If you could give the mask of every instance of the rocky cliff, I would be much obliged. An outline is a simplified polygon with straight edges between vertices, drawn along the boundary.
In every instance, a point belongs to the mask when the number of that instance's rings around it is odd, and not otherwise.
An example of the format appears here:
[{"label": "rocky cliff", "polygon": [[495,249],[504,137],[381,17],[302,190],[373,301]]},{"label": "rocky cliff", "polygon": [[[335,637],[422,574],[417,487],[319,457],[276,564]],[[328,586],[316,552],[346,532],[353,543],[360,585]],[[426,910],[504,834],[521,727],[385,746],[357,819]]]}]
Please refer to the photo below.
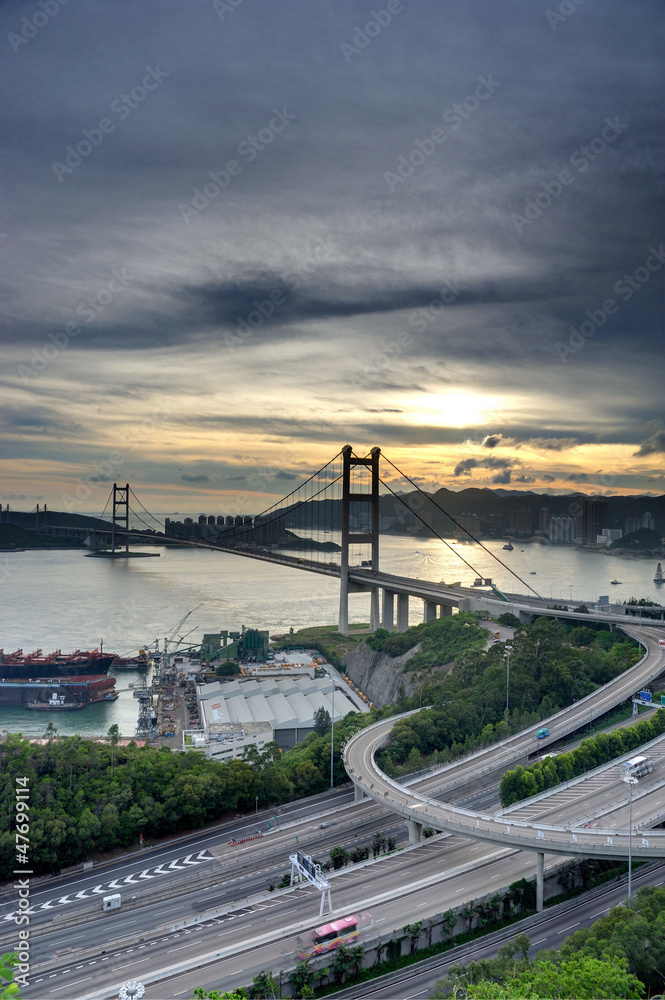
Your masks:
[{"label": "rocky cliff", "polygon": [[402,684],[407,695],[413,693],[414,679],[413,673],[403,673],[404,664],[421,648],[420,643],[401,655],[394,657],[373,650],[362,641],[358,646],[345,657],[345,672],[376,706],[380,707],[395,700]]}]

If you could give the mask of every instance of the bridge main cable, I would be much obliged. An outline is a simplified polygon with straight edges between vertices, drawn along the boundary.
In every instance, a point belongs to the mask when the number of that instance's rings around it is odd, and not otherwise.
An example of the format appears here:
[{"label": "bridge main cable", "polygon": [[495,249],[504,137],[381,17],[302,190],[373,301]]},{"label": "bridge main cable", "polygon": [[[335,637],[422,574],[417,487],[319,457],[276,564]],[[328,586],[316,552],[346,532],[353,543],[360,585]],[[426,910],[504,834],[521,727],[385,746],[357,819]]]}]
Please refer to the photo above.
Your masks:
[{"label": "bridge main cable", "polygon": [[[420,493],[444,514],[461,530],[466,534],[523,585],[527,587],[535,596],[541,599],[541,595],[527,582],[523,579],[494,553],[489,549],[467,529],[465,528],[430,496],[422,490],[383,453],[383,458],[390,465]],[[414,511],[411,512],[442,541],[447,542]],[[480,575],[459,553],[454,553],[479,575]],[[381,480],[383,484],[393,493],[395,492]]]}]

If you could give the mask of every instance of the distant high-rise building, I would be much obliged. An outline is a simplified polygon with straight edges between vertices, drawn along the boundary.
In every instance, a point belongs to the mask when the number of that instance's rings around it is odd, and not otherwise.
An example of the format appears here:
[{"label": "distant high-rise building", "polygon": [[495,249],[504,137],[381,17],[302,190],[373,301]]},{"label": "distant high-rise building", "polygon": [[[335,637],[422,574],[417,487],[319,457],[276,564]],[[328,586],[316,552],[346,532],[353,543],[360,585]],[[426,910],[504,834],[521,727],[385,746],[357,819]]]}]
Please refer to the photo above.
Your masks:
[{"label": "distant high-rise building", "polygon": [[533,517],[531,509],[527,508],[511,511],[511,517],[510,528],[511,532],[518,534],[531,534],[533,529]]},{"label": "distant high-rise building", "polygon": [[461,527],[473,534],[478,534],[480,531],[480,518],[474,513],[463,513],[458,515],[456,519]]},{"label": "distant high-rise building", "polygon": [[584,498],[581,503],[581,509],[577,515],[576,532],[576,541],[582,544],[595,543],[596,537],[602,533],[602,529],[606,526],[608,507],[607,501],[600,498]]},{"label": "distant high-rise building", "polygon": [[549,528],[550,518],[550,510],[547,506],[542,506],[539,511],[539,521],[538,530],[542,532],[547,532]]},{"label": "distant high-rise building", "polygon": [[655,530],[655,521],[653,517],[649,512],[645,512],[642,516],[637,515],[626,518],[625,523],[625,533],[627,534],[638,530],[642,528],[647,528],[651,530]]}]

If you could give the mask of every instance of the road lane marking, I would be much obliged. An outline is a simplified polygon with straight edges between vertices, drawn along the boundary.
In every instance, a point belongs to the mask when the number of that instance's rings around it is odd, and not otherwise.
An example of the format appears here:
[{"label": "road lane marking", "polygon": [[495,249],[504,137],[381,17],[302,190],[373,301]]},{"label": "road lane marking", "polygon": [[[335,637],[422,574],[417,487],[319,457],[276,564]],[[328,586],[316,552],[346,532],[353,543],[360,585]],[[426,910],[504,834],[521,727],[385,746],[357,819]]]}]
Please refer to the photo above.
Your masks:
[{"label": "road lane marking", "polygon": [[56,992],[62,989],[70,988],[83,982],[91,980],[93,978],[92,976],[72,983],[69,983],[64,986],[59,987],[54,989],[50,991],[51,993]]},{"label": "road lane marking", "polygon": [[579,925],[580,921],[577,922],[559,931],[557,931],[557,934],[561,934],[564,933],[574,927]]}]

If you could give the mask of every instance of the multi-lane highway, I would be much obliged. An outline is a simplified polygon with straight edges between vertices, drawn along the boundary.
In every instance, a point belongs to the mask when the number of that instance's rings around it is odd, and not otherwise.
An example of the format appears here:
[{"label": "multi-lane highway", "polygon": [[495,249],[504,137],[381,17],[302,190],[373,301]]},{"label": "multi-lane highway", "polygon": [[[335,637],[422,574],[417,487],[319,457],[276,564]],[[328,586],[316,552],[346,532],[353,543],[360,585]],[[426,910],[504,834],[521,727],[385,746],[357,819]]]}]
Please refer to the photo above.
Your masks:
[{"label": "multi-lane highway", "polygon": [[[147,997],[189,996],[194,986],[240,985],[264,968],[277,972],[293,963],[297,933],[318,923],[318,895],[309,886],[275,894],[266,892],[267,883],[286,869],[288,854],[298,847],[316,855],[334,844],[352,845],[368,838],[376,828],[399,837],[401,818],[372,800],[351,804],[348,791],[282,808],[281,828],[258,840],[231,846],[228,841],[261,826],[265,831],[266,819],[241,819],[222,831],[210,832],[116,863],[107,870],[75,875],[34,887],[33,975],[27,998],[115,996],[122,980],[138,977],[149,983]],[[534,855],[457,836],[443,836],[397,855],[332,876],[333,902],[337,914],[371,908],[378,931],[401,930],[404,924],[508,886],[514,879],[534,874]],[[439,793],[449,799],[469,796],[448,767],[419,781],[416,786],[427,796]],[[592,811],[619,828],[624,821],[620,810],[611,810],[613,791],[597,787]],[[125,901],[120,912],[101,915],[100,896],[108,889],[121,891]],[[484,784],[498,780],[502,766],[483,758]],[[11,921],[0,920],[0,950],[12,945]],[[644,683],[639,672],[651,668],[646,660],[627,683],[628,694]],[[12,911],[13,899],[6,898],[0,917]],[[523,756],[535,747],[532,739],[519,749]],[[589,706],[575,706],[584,722]],[[478,763],[471,764],[470,777],[477,773]],[[546,868],[561,861],[548,858]]]},{"label": "multi-lane highway", "polygon": [[[344,756],[347,771],[357,787],[376,801],[393,809],[411,822],[412,837],[417,837],[423,825],[487,840],[500,845],[517,846],[540,852],[606,857],[627,857],[631,846],[635,855],[646,860],[654,860],[665,856],[665,833],[658,831],[648,839],[631,845],[628,831],[610,835],[606,829],[598,830],[575,826],[576,815],[568,809],[566,825],[555,825],[539,820],[537,826],[512,815],[489,815],[458,807],[447,801],[438,801],[419,789],[406,789],[385,775],[376,764],[374,757],[376,751],[388,738],[396,719],[392,717],[364,729],[351,739],[345,749]],[[541,723],[486,750],[451,764],[444,770],[446,786],[439,798],[445,797],[445,790],[458,787],[499,766],[503,769],[527,755],[536,740],[541,746],[554,741],[624,701],[665,669],[665,650],[658,645],[663,629],[651,629],[644,635],[628,626],[625,630],[639,639],[646,649],[645,655],[637,665],[583,699]],[[660,805],[655,803],[653,817],[660,816]],[[546,733],[545,739],[537,739],[538,731]]]}]

